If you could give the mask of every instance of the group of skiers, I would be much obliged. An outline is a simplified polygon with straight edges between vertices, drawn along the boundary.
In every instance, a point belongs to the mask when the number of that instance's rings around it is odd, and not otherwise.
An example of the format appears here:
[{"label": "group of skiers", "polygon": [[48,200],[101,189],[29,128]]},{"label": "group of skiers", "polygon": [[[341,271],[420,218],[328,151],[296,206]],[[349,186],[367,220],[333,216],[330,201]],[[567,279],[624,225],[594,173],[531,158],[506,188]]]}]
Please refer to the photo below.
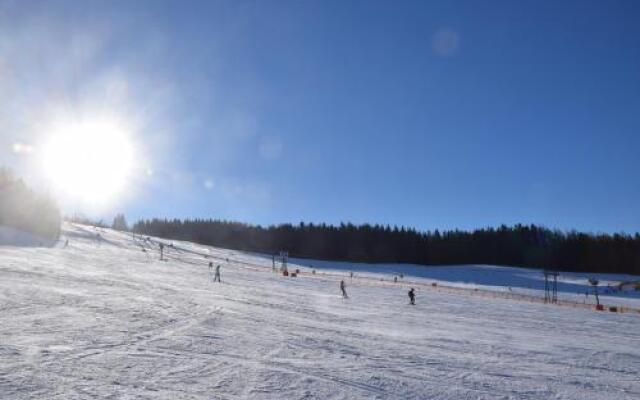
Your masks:
[{"label": "group of skiers", "polygon": [[[208,267],[209,265],[209,274],[210,278],[213,277],[213,282],[221,282],[221,278],[220,271],[221,266],[219,264],[214,267],[212,262],[209,262]],[[340,290],[344,299],[348,299],[349,297],[346,290],[346,285],[344,280],[340,280]],[[415,289],[411,288],[408,292],[409,302],[410,305],[415,305]],[[353,273],[351,272],[349,277],[353,278]]]},{"label": "group of skiers", "polygon": [[[217,282],[221,283],[221,265],[213,266],[213,262],[209,262],[208,266],[209,268],[209,276],[213,283]],[[348,299],[349,297],[346,290],[346,285],[344,280],[340,280],[340,290],[344,299]],[[408,292],[409,302],[410,305],[415,305],[415,289],[411,288]],[[163,243],[159,243],[160,260],[164,260],[164,247],[165,247]],[[354,275],[352,271],[350,273],[350,279],[353,280]],[[68,247],[68,238],[64,245],[64,247]],[[394,277],[394,282],[397,282],[397,277]],[[274,261],[274,270],[275,268],[275,259]],[[100,237],[99,233],[98,235],[99,239]],[[171,244],[170,247],[174,247]]]},{"label": "group of skiers", "polygon": [[[348,299],[349,297],[346,291],[346,285],[344,280],[340,280],[340,288],[342,295],[343,299]],[[412,288],[408,291],[409,303],[411,305],[415,305],[415,296],[416,298],[415,290],[416,289]],[[353,277],[353,273],[351,271],[350,277],[352,278]]]},{"label": "group of skiers", "polygon": [[[209,276],[213,283],[217,282],[221,283],[221,265],[217,264],[214,268],[213,261],[208,263],[209,272]],[[344,280],[340,280],[340,290],[343,298],[348,299],[349,297],[346,290],[346,285]],[[415,305],[415,289],[411,288],[408,292],[409,302],[410,305]],[[160,255],[160,259],[163,260],[164,251],[164,244],[160,243],[159,245]],[[350,277],[352,281],[354,276],[353,272],[350,272]],[[397,277],[394,277],[394,282],[397,282]],[[274,262],[274,270],[275,268],[275,260]],[[67,244],[66,242],[65,248]]]}]

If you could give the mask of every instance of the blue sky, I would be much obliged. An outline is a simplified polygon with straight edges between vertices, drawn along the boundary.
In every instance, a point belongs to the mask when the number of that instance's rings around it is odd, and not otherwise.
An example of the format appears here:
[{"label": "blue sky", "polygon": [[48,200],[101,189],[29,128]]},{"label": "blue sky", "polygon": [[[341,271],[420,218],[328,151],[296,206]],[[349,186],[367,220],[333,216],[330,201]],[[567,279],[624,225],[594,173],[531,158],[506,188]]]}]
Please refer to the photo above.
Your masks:
[{"label": "blue sky", "polygon": [[[215,217],[264,224],[305,221],[335,223],[344,221],[405,225],[422,229],[473,228],[506,223],[535,223],[562,229],[637,232],[640,226],[640,5],[634,1],[479,2],[475,1],[356,1],[56,2],[0,1],[0,164],[10,166],[38,185],[34,156],[17,155],[8,150],[14,142],[37,144],[46,134],[46,117],[61,111],[76,114],[107,113],[132,122],[138,163],[125,196],[96,214],[106,218],[122,210],[131,221],[141,217]],[[83,211],[80,205],[64,205],[67,212]]]}]

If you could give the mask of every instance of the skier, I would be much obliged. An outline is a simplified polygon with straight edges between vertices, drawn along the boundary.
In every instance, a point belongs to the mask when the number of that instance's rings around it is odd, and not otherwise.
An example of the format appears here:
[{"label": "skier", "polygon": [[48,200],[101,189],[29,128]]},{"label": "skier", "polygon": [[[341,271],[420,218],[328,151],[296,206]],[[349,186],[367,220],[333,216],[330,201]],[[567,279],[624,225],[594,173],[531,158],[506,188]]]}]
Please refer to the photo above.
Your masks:
[{"label": "skier", "polygon": [[397,283],[398,278],[396,277],[398,276],[394,276],[394,283]]},{"label": "skier", "polygon": [[220,265],[218,264],[215,269],[214,283],[216,281],[221,283],[220,276]]},{"label": "skier", "polygon": [[213,263],[211,262],[210,261],[208,265],[209,271],[209,278],[212,279],[213,275]]},{"label": "skier", "polygon": [[348,296],[346,292],[346,288],[344,280],[341,280],[340,285],[340,289],[342,293],[342,297],[344,298],[348,298]]},{"label": "skier", "polygon": [[410,299],[410,303],[411,305],[415,305],[415,292],[414,288],[411,288],[408,293],[409,299]]},{"label": "skier", "polygon": [[164,244],[162,243],[159,244],[160,256],[160,260],[163,260],[163,258]]}]

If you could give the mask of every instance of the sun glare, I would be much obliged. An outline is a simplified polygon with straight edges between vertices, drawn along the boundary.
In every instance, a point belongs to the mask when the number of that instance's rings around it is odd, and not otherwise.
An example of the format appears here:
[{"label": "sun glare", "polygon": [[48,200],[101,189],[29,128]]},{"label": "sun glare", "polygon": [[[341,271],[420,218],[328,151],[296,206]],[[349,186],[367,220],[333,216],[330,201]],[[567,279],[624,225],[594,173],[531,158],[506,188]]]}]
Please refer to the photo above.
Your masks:
[{"label": "sun glare", "polygon": [[53,128],[50,138],[42,149],[43,165],[46,174],[56,191],[74,200],[97,204],[103,204],[113,199],[124,189],[132,168],[133,156],[133,147],[128,135],[127,130],[114,121],[97,121],[62,124]]}]

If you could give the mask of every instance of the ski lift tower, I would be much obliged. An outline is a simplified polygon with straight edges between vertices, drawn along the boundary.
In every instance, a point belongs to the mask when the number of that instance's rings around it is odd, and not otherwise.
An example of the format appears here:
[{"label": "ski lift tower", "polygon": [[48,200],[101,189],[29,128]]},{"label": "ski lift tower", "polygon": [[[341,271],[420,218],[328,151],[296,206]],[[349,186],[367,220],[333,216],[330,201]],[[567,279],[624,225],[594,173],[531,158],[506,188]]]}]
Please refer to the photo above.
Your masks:
[{"label": "ski lift tower", "polygon": [[596,306],[599,307],[600,307],[598,292],[598,286],[599,282],[597,279],[593,278],[589,278],[588,280],[589,282],[593,287],[596,300]]},{"label": "ski lift tower", "polygon": [[544,302],[553,304],[557,303],[557,280],[559,273],[556,271],[544,270],[545,284],[545,295]]},{"label": "ski lift tower", "polygon": [[288,251],[280,251],[279,255],[281,263],[281,272],[283,272],[287,271],[287,266],[289,254]]}]

